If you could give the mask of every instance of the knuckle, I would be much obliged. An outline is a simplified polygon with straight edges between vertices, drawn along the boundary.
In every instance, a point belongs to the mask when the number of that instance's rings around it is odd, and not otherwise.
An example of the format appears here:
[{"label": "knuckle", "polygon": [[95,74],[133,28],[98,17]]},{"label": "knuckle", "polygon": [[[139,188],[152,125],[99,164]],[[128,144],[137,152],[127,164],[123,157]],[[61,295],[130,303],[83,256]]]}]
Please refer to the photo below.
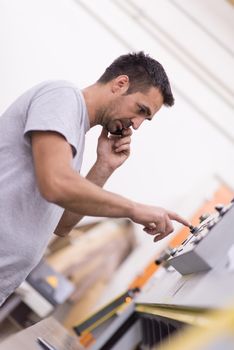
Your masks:
[{"label": "knuckle", "polygon": [[169,234],[173,232],[173,228],[171,227],[167,230],[167,234]]},{"label": "knuckle", "polygon": [[159,216],[159,218],[160,222],[161,222],[165,220],[164,213],[160,213]]}]

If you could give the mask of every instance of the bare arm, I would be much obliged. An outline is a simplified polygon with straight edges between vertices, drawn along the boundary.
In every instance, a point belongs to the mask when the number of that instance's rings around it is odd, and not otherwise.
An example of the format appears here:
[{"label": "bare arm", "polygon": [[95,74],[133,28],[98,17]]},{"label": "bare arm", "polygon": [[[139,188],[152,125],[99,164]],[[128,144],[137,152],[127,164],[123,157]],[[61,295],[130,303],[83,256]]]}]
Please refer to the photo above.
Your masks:
[{"label": "bare arm", "polygon": [[[97,159],[95,163],[85,178],[102,188],[106,182],[113,172],[126,161],[130,154],[130,148],[131,136],[132,132],[131,129],[125,130],[122,137],[116,137],[108,136],[108,133],[103,129],[100,136],[99,136],[97,148]],[[67,210],[65,210],[54,232],[57,236],[64,236],[68,234],[72,229],[84,216],[73,213]]]},{"label": "bare arm", "polygon": [[40,192],[47,201],[55,203],[68,210],[81,215],[116,217],[129,217],[133,203],[129,200],[125,198],[102,189],[81,176],[72,168],[72,154],[70,146],[63,137],[56,133],[50,132],[34,132],[32,138],[32,144],[34,163],[37,180]]},{"label": "bare arm", "polygon": [[175,213],[159,208],[136,203],[126,198],[104,190],[88,180],[82,177],[72,169],[72,154],[70,146],[62,136],[56,133],[50,132],[32,132],[32,147],[35,171],[40,192],[47,201],[55,203],[67,210],[79,215],[101,216],[118,218],[122,217],[129,218],[135,222],[141,224],[146,227],[148,233],[154,234],[161,233],[161,238],[173,231],[171,220],[176,220],[189,227],[188,222]]},{"label": "bare arm", "polygon": [[[72,229],[83,217],[83,216],[67,210],[65,210],[54,232],[57,235],[62,237],[67,235],[68,234],[69,234]],[[102,167],[101,163],[96,162],[90,170],[86,177],[86,179],[99,186],[99,187],[103,187],[105,183],[111,175],[112,172],[107,168]]]}]

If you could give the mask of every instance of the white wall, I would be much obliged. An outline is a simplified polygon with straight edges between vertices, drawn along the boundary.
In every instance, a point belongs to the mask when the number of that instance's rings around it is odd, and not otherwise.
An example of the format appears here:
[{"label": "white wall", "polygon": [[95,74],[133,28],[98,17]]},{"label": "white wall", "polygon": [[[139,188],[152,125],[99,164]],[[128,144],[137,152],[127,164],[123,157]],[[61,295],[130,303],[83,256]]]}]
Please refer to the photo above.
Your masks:
[{"label": "white wall", "polygon": [[[234,77],[233,53],[234,9],[228,2],[217,0],[176,0],[137,0],[133,1],[87,0],[0,0],[0,45],[1,49],[0,82],[0,113],[4,110],[11,101],[30,86],[47,79],[68,79],[82,88],[95,81],[102,73],[107,65],[119,55],[132,50],[144,50],[160,61],[165,67],[173,86],[176,102],[174,108],[163,108],[151,123],[147,123],[138,131],[134,133],[132,145],[132,155],[128,162],[116,172],[107,184],[107,188],[136,200],[163,206],[176,210],[185,215],[189,215],[206,195],[207,183],[213,183],[214,174],[218,174],[234,188],[234,129],[233,106]],[[95,159],[96,137],[100,130],[97,126],[88,133],[83,169],[84,175]]]}]

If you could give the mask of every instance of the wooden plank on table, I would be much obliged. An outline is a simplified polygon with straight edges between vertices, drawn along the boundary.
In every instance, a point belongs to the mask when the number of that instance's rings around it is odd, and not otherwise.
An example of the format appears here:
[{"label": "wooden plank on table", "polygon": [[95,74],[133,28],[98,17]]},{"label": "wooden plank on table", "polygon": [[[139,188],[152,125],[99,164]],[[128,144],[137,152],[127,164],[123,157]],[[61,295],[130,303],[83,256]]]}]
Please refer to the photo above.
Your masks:
[{"label": "wooden plank on table", "polygon": [[[73,265],[77,265],[83,261],[86,260],[88,255],[93,256],[99,252],[104,251],[107,244],[108,244],[114,240],[120,241],[122,239],[126,242],[126,238],[130,235],[128,225],[127,227],[118,225],[115,223],[109,222],[105,222],[101,225],[100,223],[97,228],[93,229],[83,237],[75,243],[64,248],[47,257],[47,263],[51,266],[57,271],[64,273]],[[132,242],[131,246],[133,246],[133,233],[132,236]],[[130,246],[130,242],[128,242],[127,246]]]},{"label": "wooden plank on table", "polygon": [[92,285],[92,288],[88,289],[85,294],[78,302],[74,303],[71,304],[71,307],[69,311],[64,319],[63,324],[66,328],[71,329],[76,325],[88,317],[86,316],[88,315],[95,311],[95,307],[97,300],[102,294],[106,287],[106,284],[104,280],[99,279],[96,283]]}]

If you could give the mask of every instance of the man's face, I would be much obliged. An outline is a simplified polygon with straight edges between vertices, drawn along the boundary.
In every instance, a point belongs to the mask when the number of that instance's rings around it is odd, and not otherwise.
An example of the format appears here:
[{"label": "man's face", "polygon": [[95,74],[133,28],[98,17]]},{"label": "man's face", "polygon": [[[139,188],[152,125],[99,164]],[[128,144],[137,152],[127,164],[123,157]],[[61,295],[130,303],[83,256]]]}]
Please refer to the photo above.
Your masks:
[{"label": "man's face", "polygon": [[138,92],[127,95],[121,93],[116,95],[101,112],[102,115],[101,120],[101,125],[105,127],[107,131],[113,134],[121,135],[121,131],[130,127],[134,129],[138,129],[144,120],[151,120],[161,107],[163,103],[163,98],[161,93],[156,87],[152,87],[146,92]]}]

